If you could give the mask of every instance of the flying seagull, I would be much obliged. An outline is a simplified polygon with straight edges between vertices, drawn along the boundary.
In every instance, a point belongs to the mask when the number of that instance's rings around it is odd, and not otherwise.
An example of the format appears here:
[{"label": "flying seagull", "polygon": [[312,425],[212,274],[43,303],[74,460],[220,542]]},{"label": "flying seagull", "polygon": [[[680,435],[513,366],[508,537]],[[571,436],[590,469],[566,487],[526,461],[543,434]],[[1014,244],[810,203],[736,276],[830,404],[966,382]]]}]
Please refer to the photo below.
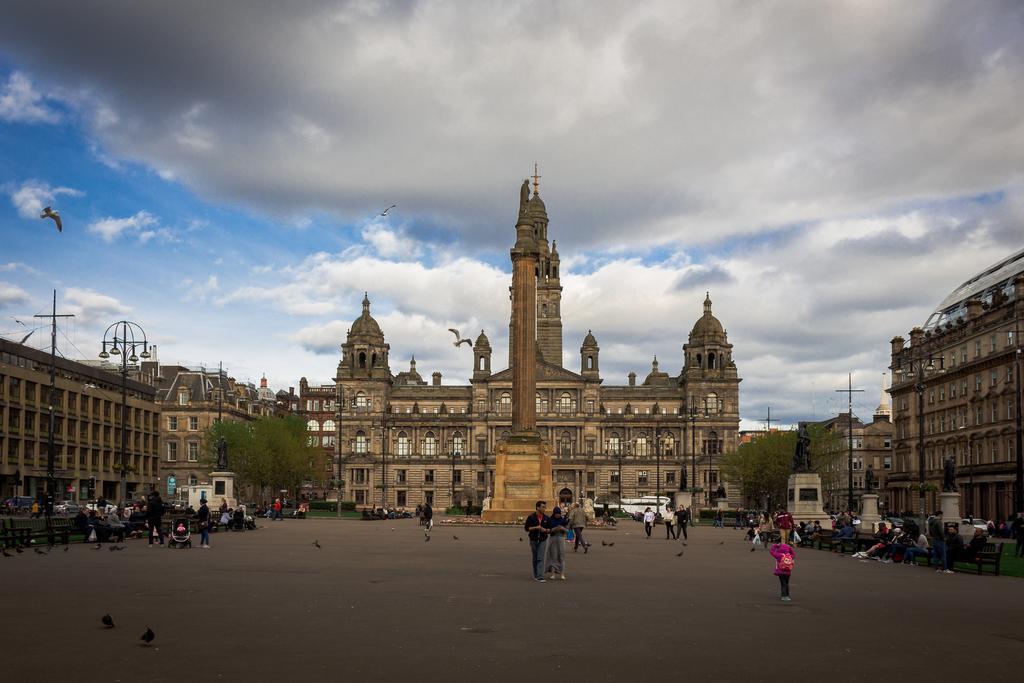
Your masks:
[{"label": "flying seagull", "polygon": [[57,226],[58,232],[62,232],[62,221],[58,211],[52,210],[51,207],[47,206],[40,215],[41,219],[51,218]]},{"label": "flying seagull", "polygon": [[393,204],[386,209],[380,213],[380,216],[387,216],[388,212],[392,209],[397,207]]},{"label": "flying seagull", "polygon": [[460,332],[457,330],[452,328],[448,328],[450,332],[451,332],[455,335],[456,341],[454,344],[455,347],[459,347],[460,345],[464,343],[468,346],[472,346],[471,340],[462,338]]},{"label": "flying seagull", "polygon": [[21,345],[25,344],[28,339],[34,334],[35,330],[30,331],[27,335],[25,335],[20,342]]}]

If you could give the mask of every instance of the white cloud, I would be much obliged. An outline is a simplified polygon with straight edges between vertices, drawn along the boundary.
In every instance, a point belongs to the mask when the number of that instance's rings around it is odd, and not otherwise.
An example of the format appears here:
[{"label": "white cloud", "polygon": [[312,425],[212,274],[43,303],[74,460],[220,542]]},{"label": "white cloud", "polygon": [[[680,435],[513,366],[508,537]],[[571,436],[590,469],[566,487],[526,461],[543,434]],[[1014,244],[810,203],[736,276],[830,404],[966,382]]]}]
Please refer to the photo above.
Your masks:
[{"label": "white cloud", "polygon": [[0,281],[0,306],[21,305],[28,303],[30,299],[29,293],[23,289],[10,283]]},{"label": "white cloud", "polygon": [[422,254],[418,241],[401,231],[391,228],[376,219],[375,221],[363,228],[361,232],[362,239],[371,245],[374,250],[380,257],[388,259],[411,260]]},{"label": "white cloud", "polygon": [[[103,240],[110,242],[127,232],[144,233],[143,229],[158,223],[157,218],[145,210],[140,210],[134,215],[123,218],[106,217],[93,222],[87,228],[90,232],[100,235]],[[150,235],[144,239],[139,238],[144,242],[154,235]]]},{"label": "white cloud", "polygon": [[12,203],[21,217],[28,219],[39,219],[41,212],[45,206],[54,206],[59,211],[60,207],[56,206],[55,199],[60,196],[82,197],[84,193],[79,190],[68,187],[53,187],[43,181],[35,180],[29,180],[10,190],[10,196]]},{"label": "white cloud", "polygon": [[0,85],[0,120],[15,122],[40,123],[56,123],[60,121],[59,113],[46,104],[44,96],[36,90],[31,81],[25,74],[15,71],[10,74],[6,84]]},{"label": "white cloud", "polygon": [[185,289],[186,295],[186,300],[201,303],[206,303],[209,296],[220,288],[219,279],[217,275],[211,274],[204,282],[195,282],[189,278],[182,281],[182,285]]},{"label": "white cloud", "polygon": [[88,288],[71,287],[64,292],[64,310],[76,316],[76,324],[87,325],[102,322],[107,322],[107,318],[125,314],[132,309],[113,296],[107,295]]}]

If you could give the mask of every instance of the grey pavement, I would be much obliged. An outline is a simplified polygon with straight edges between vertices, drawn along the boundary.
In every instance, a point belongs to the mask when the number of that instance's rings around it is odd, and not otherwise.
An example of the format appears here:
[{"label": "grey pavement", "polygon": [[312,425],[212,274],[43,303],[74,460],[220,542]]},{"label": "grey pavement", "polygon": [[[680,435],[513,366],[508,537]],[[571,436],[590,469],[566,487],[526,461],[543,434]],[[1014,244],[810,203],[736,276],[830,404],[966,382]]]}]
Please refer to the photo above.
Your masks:
[{"label": "grey pavement", "polygon": [[[121,553],[79,544],[41,556],[28,552],[0,562],[5,597],[0,615],[5,677],[9,680],[143,681],[444,680],[653,680],[666,677],[716,681],[931,679],[1019,679],[1024,663],[1024,579],[937,574],[924,569],[867,562],[814,550],[799,550],[790,603],[781,603],[771,557],[764,550],[752,554],[740,531],[702,526],[692,531],[687,546],[663,540],[664,529],[647,540],[640,525],[628,521],[616,532],[591,532],[591,553],[567,553],[567,581],[538,584],[530,579],[528,543],[519,529],[436,525],[429,543],[415,520],[365,522],[309,519],[267,523],[256,532],[214,534],[212,549],[168,550],[132,540]],[[157,635],[152,647],[141,646],[139,638],[148,625]],[[104,630],[99,618],[109,611],[117,627]]]}]

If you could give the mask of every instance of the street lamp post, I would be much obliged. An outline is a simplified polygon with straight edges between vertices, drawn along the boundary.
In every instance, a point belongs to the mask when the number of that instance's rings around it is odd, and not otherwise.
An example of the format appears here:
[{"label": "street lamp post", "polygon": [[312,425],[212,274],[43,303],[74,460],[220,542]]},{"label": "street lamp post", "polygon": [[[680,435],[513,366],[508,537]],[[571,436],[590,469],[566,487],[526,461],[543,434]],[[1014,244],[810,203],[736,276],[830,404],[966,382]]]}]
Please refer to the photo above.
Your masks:
[{"label": "street lamp post", "polygon": [[685,418],[689,420],[690,424],[691,442],[691,464],[692,468],[691,477],[691,506],[693,502],[692,494],[697,488],[697,467],[696,444],[696,431],[695,426],[698,419],[706,417],[706,414],[698,410],[697,406],[691,405]]},{"label": "street lamp post", "polygon": [[386,507],[387,499],[387,482],[388,484],[386,469],[387,439],[387,418],[386,405],[382,400],[381,427],[381,448],[382,470],[382,508]]},{"label": "street lamp post", "polygon": [[[140,358],[145,359],[150,357],[148,340],[142,327],[131,321],[122,320],[110,325],[105,332],[99,357],[106,360],[113,355],[120,355],[122,362],[121,372],[122,376],[121,428],[119,468],[120,472],[120,481],[118,506],[127,499],[127,390],[128,362],[136,363]],[[141,347],[141,353],[135,354]]]},{"label": "street lamp post", "polygon": [[935,357],[927,354],[909,358],[902,363],[893,368],[895,375],[909,377],[915,375],[914,389],[917,394],[918,440],[918,463],[919,475],[918,479],[919,493],[919,512],[923,519],[925,515],[925,450],[924,439],[925,421],[924,412],[925,372],[932,372],[936,370],[935,361],[939,363],[938,372],[945,373],[944,363],[942,357]]}]

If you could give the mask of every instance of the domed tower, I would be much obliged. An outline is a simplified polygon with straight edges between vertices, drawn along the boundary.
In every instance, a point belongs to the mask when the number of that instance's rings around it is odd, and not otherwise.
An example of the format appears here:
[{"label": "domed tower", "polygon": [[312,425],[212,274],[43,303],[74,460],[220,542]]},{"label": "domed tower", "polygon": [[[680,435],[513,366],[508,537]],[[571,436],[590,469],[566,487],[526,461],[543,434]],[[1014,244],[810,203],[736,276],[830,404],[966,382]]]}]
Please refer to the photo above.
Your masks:
[{"label": "domed tower", "polygon": [[590,329],[587,334],[580,349],[581,359],[581,369],[580,374],[587,379],[599,380],[599,346]]},{"label": "domed tower", "polygon": [[385,342],[383,333],[379,325],[370,313],[370,303],[368,296],[364,294],[361,314],[353,323],[348,333],[346,342],[341,346],[342,356],[337,375],[339,379],[357,379],[366,378],[389,379],[391,375],[388,358],[390,346]]},{"label": "domed tower", "polygon": [[704,314],[694,325],[690,333],[688,343],[683,345],[684,361],[683,377],[727,377],[730,366],[735,377],[735,367],[731,357],[732,345],[728,342],[726,333],[721,323],[712,313],[712,302],[708,293],[704,302]]},{"label": "domed tower", "polygon": [[473,380],[482,380],[488,378],[491,374],[491,362],[492,350],[488,339],[482,329],[480,334],[476,340],[473,348],[474,356],[474,363]]}]

